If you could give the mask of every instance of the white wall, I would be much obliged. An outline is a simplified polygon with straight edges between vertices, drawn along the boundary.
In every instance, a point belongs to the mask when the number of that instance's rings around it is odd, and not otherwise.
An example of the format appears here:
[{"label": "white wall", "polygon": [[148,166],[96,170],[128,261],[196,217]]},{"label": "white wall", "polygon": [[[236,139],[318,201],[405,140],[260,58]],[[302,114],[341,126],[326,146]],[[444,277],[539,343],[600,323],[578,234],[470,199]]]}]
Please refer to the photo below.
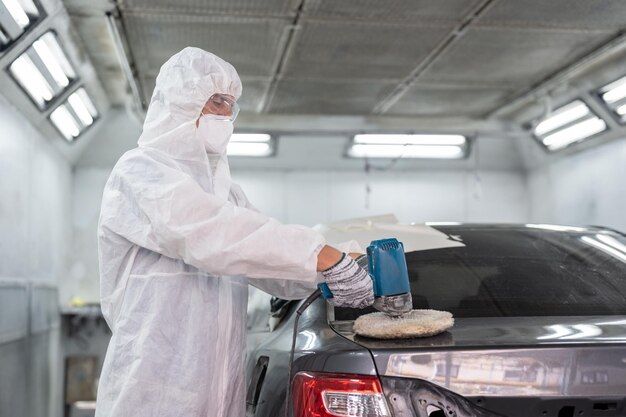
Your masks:
[{"label": "white wall", "polygon": [[[253,204],[263,212],[283,222],[311,225],[349,218],[389,213],[395,213],[402,222],[414,221],[523,222],[528,218],[524,177],[521,172],[492,170],[479,172],[479,180],[472,171],[458,170],[373,172],[369,176],[370,189],[369,209],[366,205],[366,186],[368,179],[365,173],[357,171],[301,171],[232,169],[233,180],[241,184]],[[64,299],[77,294],[90,301],[98,301],[97,225],[102,191],[111,168],[79,167],[75,170],[73,203],[74,219],[74,253],[70,276],[63,289]]]},{"label": "white wall", "polygon": [[62,287],[61,294],[62,300],[68,300],[75,296],[79,296],[89,302],[99,302],[99,273],[97,239],[97,227],[100,210],[102,193],[110,172],[109,168],[76,168],[73,180],[74,193],[72,197],[73,217],[73,246],[70,270],[67,280]]},{"label": "white wall", "polygon": [[0,324],[0,410],[11,410],[12,415],[35,416],[56,415],[60,408],[62,380],[58,361],[59,335],[58,297],[57,286],[66,275],[71,235],[71,166],[49,142],[60,138],[45,138],[31,126],[27,119],[0,95],[0,168],[0,234]]},{"label": "white wall", "polygon": [[[233,179],[240,183],[254,205],[264,212],[284,222],[311,225],[343,219],[393,213],[403,222],[446,221],[479,222],[521,222],[527,219],[526,192],[522,172],[508,171],[483,171],[476,175],[470,171],[439,170],[431,171],[401,171],[373,172],[367,175],[363,172],[345,171],[274,172],[252,171],[233,171]],[[367,185],[370,189],[368,198]]]},{"label": "white wall", "polygon": [[626,139],[620,139],[565,157],[545,157],[540,166],[532,169],[528,174],[531,221],[577,225],[602,225],[626,232]]}]

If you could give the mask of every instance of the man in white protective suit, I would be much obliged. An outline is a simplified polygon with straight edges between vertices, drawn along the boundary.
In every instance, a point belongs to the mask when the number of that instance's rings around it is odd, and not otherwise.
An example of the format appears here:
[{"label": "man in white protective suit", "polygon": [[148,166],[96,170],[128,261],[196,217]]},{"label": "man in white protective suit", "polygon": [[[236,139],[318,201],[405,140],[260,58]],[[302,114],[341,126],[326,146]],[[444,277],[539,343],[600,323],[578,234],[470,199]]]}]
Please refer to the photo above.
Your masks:
[{"label": "man in white protective suit", "polygon": [[231,182],[226,150],[238,109],[236,101],[243,91],[236,69],[216,56],[197,48],[186,48],[165,62],[160,71],[137,147],[124,154],[113,169],[104,191],[98,231],[102,311],[112,333],[101,375],[97,399],[96,417],[164,417],[245,416],[245,385],[244,362],[248,283],[281,298],[304,298],[320,283],[325,280],[333,293],[335,305],[363,308],[373,303],[372,280],[353,258],[327,245],[319,233],[307,227],[283,224],[258,212],[247,200],[240,187]]}]

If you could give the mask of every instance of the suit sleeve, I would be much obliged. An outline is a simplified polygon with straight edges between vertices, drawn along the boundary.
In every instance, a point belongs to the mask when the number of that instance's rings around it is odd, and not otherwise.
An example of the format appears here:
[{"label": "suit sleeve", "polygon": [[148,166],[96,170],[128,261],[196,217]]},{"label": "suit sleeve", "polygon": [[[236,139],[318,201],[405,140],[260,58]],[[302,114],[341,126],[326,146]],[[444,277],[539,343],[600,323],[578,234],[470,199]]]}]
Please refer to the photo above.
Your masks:
[{"label": "suit sleeve", "polygon": [[130,160],[119,161],[104,191],[101,218],[101,226],[109,229],[136,244],[169,257],[180,259],[189,264],[214,275],[241,275],[254,279],[267,278],[315,283],[317,276],[317,257],[325,242],[323,236],[312,229],[296,225],[285,225],[250,208],[239,207],[203,190],[193,178],[181,171],[141,154]]}]

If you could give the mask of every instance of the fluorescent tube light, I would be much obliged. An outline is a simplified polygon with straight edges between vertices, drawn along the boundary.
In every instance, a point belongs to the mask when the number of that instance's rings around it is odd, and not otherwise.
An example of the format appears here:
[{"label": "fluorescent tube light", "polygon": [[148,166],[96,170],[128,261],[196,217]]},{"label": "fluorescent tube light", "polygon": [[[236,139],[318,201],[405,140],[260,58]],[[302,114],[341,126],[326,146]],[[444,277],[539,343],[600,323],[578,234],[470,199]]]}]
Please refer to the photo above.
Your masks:
[{"label": "fluorescent tube light", "polygon": [[626,76],[621,78],[605,86],[601,90],[601,96],[604,101],[609,104],[617,101],[625,97],[626,97]]},{"label": "fluorescent tube light", "polygon": [[535,135],[541,136],[558,128],[581,118],[589,114],[590,112],[586,104],[578,100],[559,109],[536,126],[534,130]]},{"label": "fluorescent tube light", "polygon": [[227,151],[228,156],[248,156],[263,157],[271,155],[272,149],[269,142],[242,142],[232,141],[228,144]]},{"label": "fluorescent tube light", "polygon": [[70,95],[67,100],[53,111],[50,116],[52,122],[67,140],[71,142],[81,134],[85,129],[93,124],[95,119],[99,115],[84,88],[81,87]]},{"label": "fluorescent tube light", "polygon": [[623,104],[615,109],[615,111],[618,115],[623,116],[625,116],[626,114],[626,104]]},{"label": "fluorescent tube light", "polygon": [[52,77],[61,89],[69,85],[69,79],[75,77],[74,71],[62,50],[60,47],[56,38],[50,31],[34,42],[33,47]]},{"label": "fluorescent tube light", "polygon": [[466,144],[466,139],[463,135],[411,134],[360,134],[354,136],[354,144],[377,144],[400,145],[455,145],[460,146]]},{"label": "fluorescent tube light", "polygon": [[230,140],[232,144],[232,142],[252,142],[257,143],[270,142],[271,138],[269,134],[245,133],[236,133],[232,135]]},{"label": "fluorescent tube light", "polygon": [[90,114],[94,118],[98,116],[98,112],[93,104],[93,103],[90,98],[86,92],[84,88],[79,88],[76,92],[85,105]]},{"label": "fluorescent tube light", "polygon": [[19,57],[10,65],[9,70],[18,82],[27,92],[37,104],[41,107],[53,98],[53,92],[52,88],[30,58],[24,53]]},{"label": "fluorescent tube light", "polygon": [[542,141],[550,150],[555,150],[563,148],[573,143],[589,137],[606,130],[607,127],[605,121],[597,117],[593,117],[564,129],[558,131],[543,138]]},{"label": "fluorescent tube light", "polygon": [[463,157],[464,151],[462,147],[458,146],[432,145],[401,145],[361,144],[353,144],[348,152],[349,156],[359,158],[422,158],[445,159],[457,159]]},{"label": "fluorescent tube light", "polygon": [[69,96],[68,102],[74,112],[78,117],[84,127],[88,127],[92,124],[94,119],[98,114],[91,100],[87,94],[84,88],[80,88]]},{"label": "fluorescent tube light", "polygon": [[50,116],[50,119],[67,140],[71,142],[80,134],[80,130],[78,124],[65,105],[61,105],[53,111]]},{"label": "fluorescent tube light", "polygon": [[78,117],[84,126],[90,126],[93,122],[93,118],[82,98],[75,92],[67,99],[74,112]]},{"label": "fluorescent tube light", "polygon": [[2,2],[15,22],[23,29],[29,25],[30,20],[24,9],[20,3],[16,0],[2,0]]}]

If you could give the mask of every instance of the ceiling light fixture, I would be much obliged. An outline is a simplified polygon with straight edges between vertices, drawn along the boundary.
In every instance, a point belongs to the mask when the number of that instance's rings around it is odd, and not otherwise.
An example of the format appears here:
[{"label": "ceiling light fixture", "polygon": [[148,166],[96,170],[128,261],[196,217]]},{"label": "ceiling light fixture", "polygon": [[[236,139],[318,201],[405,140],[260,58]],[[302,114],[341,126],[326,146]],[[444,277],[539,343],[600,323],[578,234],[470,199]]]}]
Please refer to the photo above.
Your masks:
[{"label": "ceiling light fixture", "polygon": [[626,77],[623,77],[603,87],[598,91],[598,94],[608,108],[616,114],[621,123],[626,123]]},{"label": "ceiling light fixture", "polygon": [[561,149],[571,144],[582,140],[604,131],[606,130],[606,123],[601,119],[597,117],[593,117],[582,122],[570,126],[557,132],[544,137],[543,140],[544,145],[548,147],[551,151]]},{"label": "ceiling light fixture", "polygon": [[461,159],[467,154],[467,138],[461,135],[435,134],[359,134],[354,136],[353,141],[347,153],[349,157],[358,158],[387,158],[391,159],[404,158],[447,159]]},{"label": "ceiling light fixture", "polygon": [[270,134],[247,133],[234,133],[229,141],[234,142],[270,142],[271,138]]},{"label": "ceiling light fixture", "polygon": [[69,96],[68,101],[72,109],[77,116],[85,127],[89,126],[93,123],[94,119],[97,115],[97,112],[90,99],[84,89],[85,88],[81,88]]},{"label": "ceiling light fixture", "polygon": [[354,136],[354,144],[377,144],[400,145],[453,145],[460,146],[466,144],[466,138],[461,135],[454,135],[418,134],[414,135],[412,134],[359,134]]},{"label": "ceiling light fixture", "polygon": [[271,135],[262,133],[237,133],[232,135],[227,148],[227,155],[232,156],[259,157],[267,157],[273,154],[273,143]]},{"label": "ceiling light fixture", "polygon": [[626,97],[626,77],[623,77],[603,87],[600,91],[602,99],[607,103],[613,103]]},{"label": "ceiling light fixture", "polygon": [[576,100],[555,110],[553,113],[537,124],[533,131],[534,136],[549,150],[554,151],[564,148],[576,142],[580,142],[606,130],[607,126],[605,122],[591,111],[587,104],[580,100]]},{"label": "ceiling light fixture", "polygon": [[41,20],[40,12],[32,0],[0,0],[0,52],[6,49],[11,45],[15,43],[23,34]]},{"label": "ceiling light fixture", "polygon": [[28,94],[38,106],[40,110],[44,110],[49,104],[53,100],[64,92],[76,78],[76,73],[63,52],[56,37],[52,32],[48,32],[37,40],[9,66],[9,71],[17,82]]},{"label": "ceiling light fixture", "polygon": [[74,117],[70,113],[66,105],[60,105],[51,113],[50,118],[53,123],[57,128],[63,135],[65,139],[71,142],[80,135],[80,130],[78,125]]},{"label": "ceiling light fixture", "polygon": [[576,101],[559,109],[536,126],[534,131],[536,135],[542,135],[579,119],[589,114],[589,109],[586,104],[580,101]]},{"label": "ceiling light fixture", "polygon": [[94,123],[94,120],[98,117],[98,113],[85,89],[81,87],[70,95],[67,100],[55,109],[50,115],[50,119],[66,140],[72,142],[86,130],[90,126]]}]

